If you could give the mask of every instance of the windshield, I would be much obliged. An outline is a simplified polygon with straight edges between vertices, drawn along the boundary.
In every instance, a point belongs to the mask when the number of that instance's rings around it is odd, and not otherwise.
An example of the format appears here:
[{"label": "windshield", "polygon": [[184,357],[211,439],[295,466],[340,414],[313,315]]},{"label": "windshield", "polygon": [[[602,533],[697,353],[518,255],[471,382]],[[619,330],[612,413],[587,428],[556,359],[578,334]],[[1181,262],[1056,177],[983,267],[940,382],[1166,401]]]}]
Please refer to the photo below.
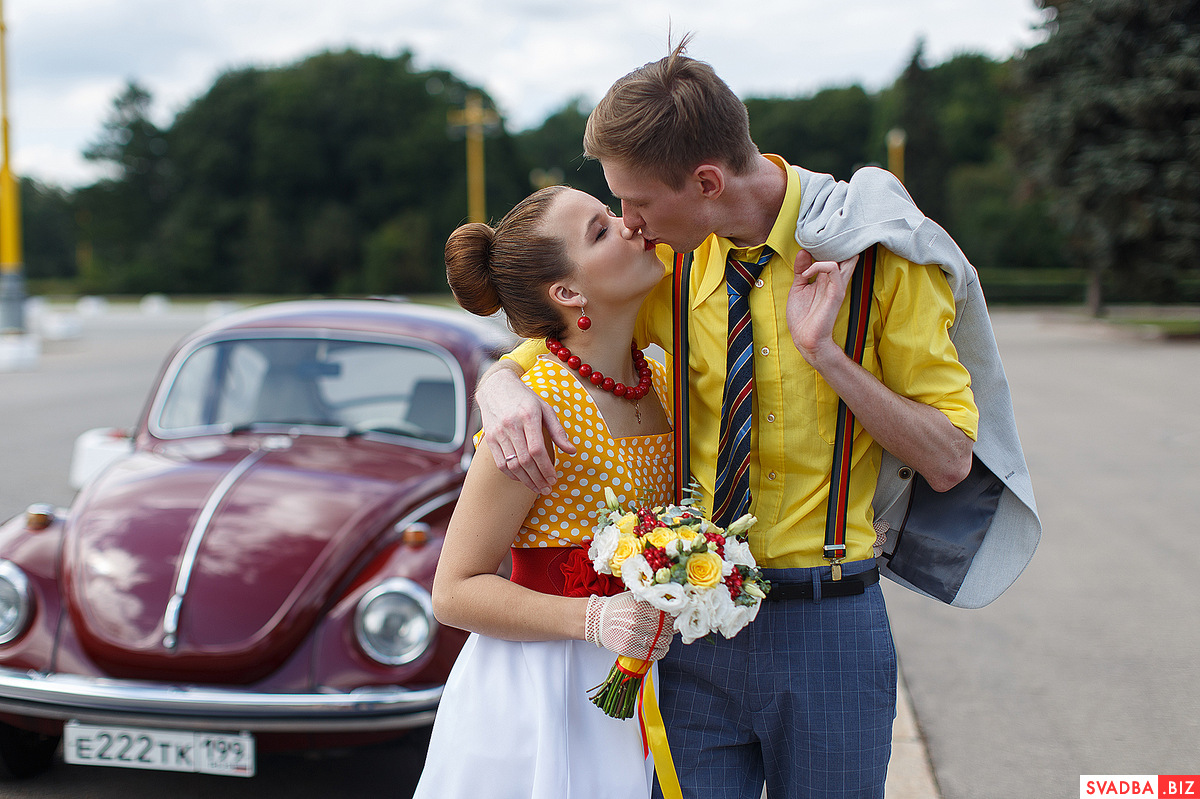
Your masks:
[{"label": "windshield", "polygon": [[163,433],[181,435],[216,426],[233,431],[271,425],[334,427],[353,434],[374,433],[401,435],[429,442],[453,443],[458,435],[460,398],[451,364],[437,353],[415,347],[389,343],[308,338],[261,338],[212,342],[191,352],[179,367],[160,406],[155,426]]}]

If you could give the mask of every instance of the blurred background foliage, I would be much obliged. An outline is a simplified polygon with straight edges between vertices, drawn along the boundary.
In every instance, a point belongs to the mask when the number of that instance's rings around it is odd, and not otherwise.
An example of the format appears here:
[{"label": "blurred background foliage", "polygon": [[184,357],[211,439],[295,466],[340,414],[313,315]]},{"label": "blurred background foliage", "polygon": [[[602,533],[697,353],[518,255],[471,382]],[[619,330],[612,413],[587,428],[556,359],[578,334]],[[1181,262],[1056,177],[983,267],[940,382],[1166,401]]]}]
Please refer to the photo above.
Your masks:
[{"label": "blurred background foliage", "polygon": [[[444,292],[443,242],[466,217],[467,186],[464,136],[447,122],[471,91],[481,91],[446,71],[419,71],[410,52],[395,57],[352,51],[319,53],[291,66],[228,71],[162,130],[151,121],[153,97],[135,81],[119,94],[86,157],[106,166],[107,178],[73,190],[22,180],[26,273],[32,293],[353,295]],[[746,97],[753,135],[761,150],[844,180],[864,164],[887,166],[886,134],[897,127],[906,131],[905,182],[919,206],[952,233],[979,271],[991,302],[1087,302],[1095,313],[1113,301],[1200,302],[1200,3],[1195,0],[1036,0],[1048,12],[1044,42],[1004,63],[970,52],[930,65],[918,41],[909,64],[891,86],[872,94],[859,86],[830,87],[807,97]],[[535,128],[513,133],[501,120],[486,136],[487,214],[494,220],[539,184],[563,182],[608,199],[600,166],[582,157],[582,135],[589,107],[574,99]]]}]

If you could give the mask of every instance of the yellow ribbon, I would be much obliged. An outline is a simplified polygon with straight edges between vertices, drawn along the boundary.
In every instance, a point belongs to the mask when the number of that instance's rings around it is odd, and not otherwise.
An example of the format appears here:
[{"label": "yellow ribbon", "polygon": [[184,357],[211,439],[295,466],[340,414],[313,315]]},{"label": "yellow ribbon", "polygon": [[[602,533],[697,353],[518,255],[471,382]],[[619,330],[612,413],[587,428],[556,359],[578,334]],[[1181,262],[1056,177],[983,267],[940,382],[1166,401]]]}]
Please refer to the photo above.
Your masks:
[{"label": "yellow ribbon", "polygon": [[643,729],[646,742],[654,758],[655,769],[664,799],[682,799],[681,789],[669,747],[664,723],[656,699],[652,682],[653,670],[646,672],[642,687],[641,702]]}]

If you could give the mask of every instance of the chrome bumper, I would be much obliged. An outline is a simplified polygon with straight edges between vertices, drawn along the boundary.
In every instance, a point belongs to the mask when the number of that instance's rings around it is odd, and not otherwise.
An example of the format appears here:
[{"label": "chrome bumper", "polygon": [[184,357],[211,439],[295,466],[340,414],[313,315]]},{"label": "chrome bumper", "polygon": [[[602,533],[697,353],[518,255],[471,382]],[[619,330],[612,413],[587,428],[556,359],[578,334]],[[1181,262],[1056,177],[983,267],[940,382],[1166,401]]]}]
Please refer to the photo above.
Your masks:
[{"label": "chrome bumper", "polygon": [[395,686],[361,689],[349,692],[275,694],[208,687],[94,678],[63,674],[48,674],[0,668],[0,713],[56,720],[73,719],[92,724],[136,725],[172,729],[205,730],[242,730],[267,733],[373,732],[414,728],[432,723],[443,687],[413,690]]}]

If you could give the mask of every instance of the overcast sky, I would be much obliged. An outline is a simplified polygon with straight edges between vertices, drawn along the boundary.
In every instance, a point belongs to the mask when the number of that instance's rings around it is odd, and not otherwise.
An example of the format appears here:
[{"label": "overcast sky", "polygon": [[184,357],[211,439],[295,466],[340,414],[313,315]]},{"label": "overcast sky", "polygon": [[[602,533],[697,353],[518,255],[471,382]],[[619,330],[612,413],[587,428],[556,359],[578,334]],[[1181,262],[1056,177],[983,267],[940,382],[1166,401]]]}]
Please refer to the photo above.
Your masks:
[{"label": "overcast sky", "polygon": [[156,121],[165,126],[188,103],[205,93],[217,76],[234,67],[287,65],[319,51],[350,47],[391,56],[411,49],[419,68],[442,67],[490,92],[513,131],[535,126],[574,96],[592,104],[617,77],[666,53],[668,29],[696,34],[688,54],[710,63],[740,96],[803,96],[825,87],[858,83],[872,91],[887,85],[900,74],[920,37],[933,64],[966,50],[1004,58],[1040,39],[1034,28],[1041,17],[1032,0],[617,0],[583,3],[564,0],[73,0],[6,0],[10,138],[16,172],[69,187],[92,181],[98,172],[79,155],[97,136],[114,98],[131,78],[152,91]]}]

